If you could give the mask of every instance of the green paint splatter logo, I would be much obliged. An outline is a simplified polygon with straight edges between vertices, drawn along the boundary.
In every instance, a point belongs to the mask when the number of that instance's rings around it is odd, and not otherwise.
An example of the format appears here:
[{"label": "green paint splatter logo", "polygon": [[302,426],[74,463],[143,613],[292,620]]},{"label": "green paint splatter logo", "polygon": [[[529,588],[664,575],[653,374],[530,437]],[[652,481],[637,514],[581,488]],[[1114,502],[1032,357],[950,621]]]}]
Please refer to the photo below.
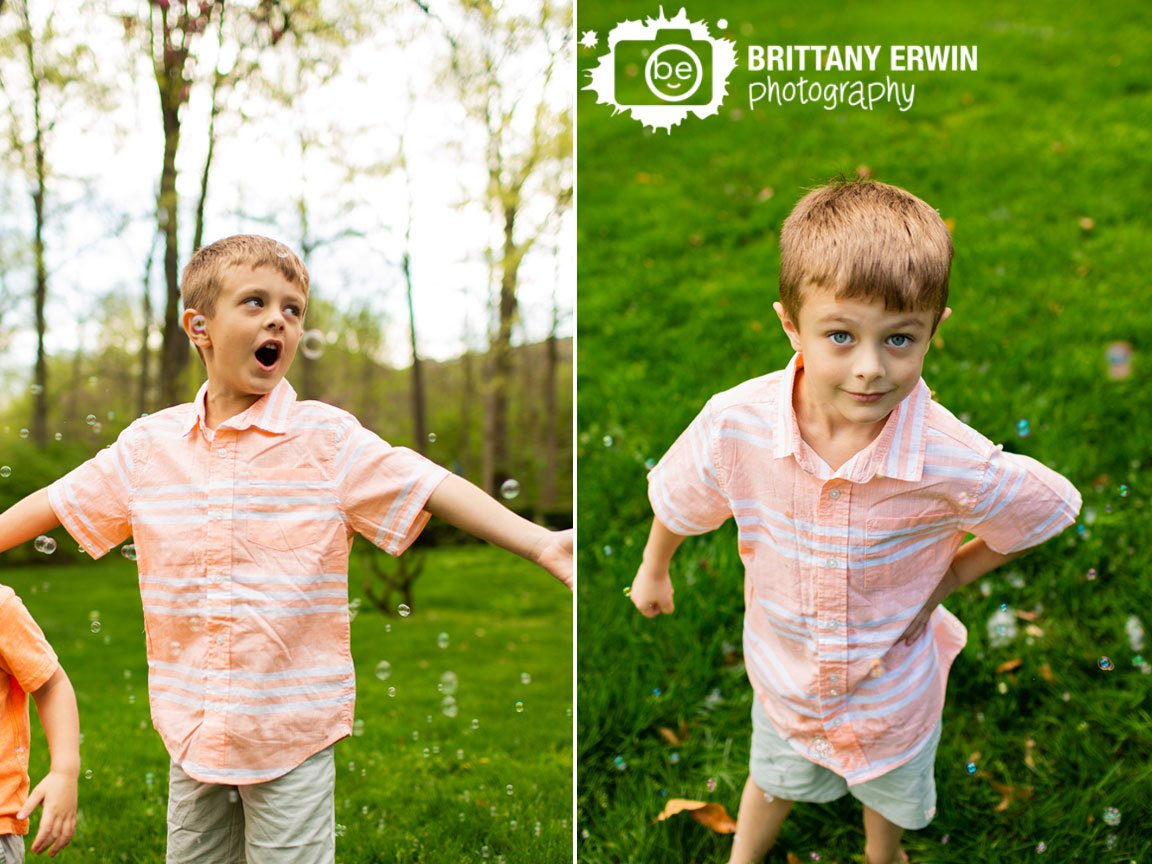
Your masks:
[{"label": "green paint splatter logo", "polygon": [[[690,21],[684,8],[673,18],[667,19],[661,7],[658,17],[640,21],[622,21],[608,35],[608,53],[600,57],[597,66],[589,71],[590,82],[583,89],[596,93],[598,104],[611,104],[615,113],[627,112],[645,126],[670,131],[690,114],[702,118],[717,114],[727,92],[727,80],[736,64],[735,43],[729,40],[710,37],[708,23]],[[586,34],[584,44],[594,44],[594,34]],[[716,25],[721,30],[726,28],[727,22],[720,18]]]}]

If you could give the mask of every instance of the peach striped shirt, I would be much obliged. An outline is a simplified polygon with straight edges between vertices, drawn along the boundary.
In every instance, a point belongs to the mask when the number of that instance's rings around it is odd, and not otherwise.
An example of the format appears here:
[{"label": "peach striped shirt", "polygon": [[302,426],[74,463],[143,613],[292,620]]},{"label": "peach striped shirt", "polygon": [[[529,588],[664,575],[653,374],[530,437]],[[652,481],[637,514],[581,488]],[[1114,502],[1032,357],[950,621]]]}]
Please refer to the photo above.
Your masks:
[{"label": "peach striped shirt", "polygon": [[300,400],[286,380],[247,410],[211,430],[204,424],[205,385],[193,403],[167,409],[133,422],[114,444],[49,487],[50,503],[66,529],[95,558],[133,536],[145,619],[152,719],[174,761],[190,776],[205,783],[251,784],[280,777],[320,750],[351,733],[355,682],[350,646],[347,582],[348,556],[354,532],[397,555],[416,538],[429,517],[422,506],[448,472],[408,449],[391,447],[342,410],[317,402]]},{"label": "peach striped shirt", "polygon": [[1029,457],[1005,453],[933,401],[924,381],[890,414],[878,438],[834,472],[801,438],[792,403],[798,355],[785,370],[748,381],[713,398],[649,475],[649,495],[656,517],[669,529],[684,536],[704,533],[735,517],[745,575],[744,651],[747,675],[773,726],[797,751],[855,784],[880,776],[914,757],[941,716],[949,667],[966,642],[966,628],[947,610],[938,606],[925,634],[909,647],[896,641],[940,581],[967,532],[981,538],[995,551],[1009,553],[1032,547],[1058,534],[1075,520],[1082,499],[1067,479]]}]

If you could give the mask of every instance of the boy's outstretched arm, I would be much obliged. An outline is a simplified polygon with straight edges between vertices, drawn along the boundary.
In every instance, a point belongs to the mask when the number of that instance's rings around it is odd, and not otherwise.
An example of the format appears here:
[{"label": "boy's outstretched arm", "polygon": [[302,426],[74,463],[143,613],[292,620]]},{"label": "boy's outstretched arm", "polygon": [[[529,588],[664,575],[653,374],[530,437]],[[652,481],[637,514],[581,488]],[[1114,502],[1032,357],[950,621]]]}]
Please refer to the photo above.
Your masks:
[{"label": "boy's outstretched arm", "polygon": [[686,538],[669,530],[658,519],[654,518],[640,567],[631,587],[630,599],[642,614],[650,618],[662,613],[668,614],[674,612],[673,591],[669,573],[669,566],[673,555]]},{"label": "boy's outstretched arm", "polygon": [[43,811],[38,831],[32,846],[33,853],[39,854],[48,850],[51,857],[69,844],[76,826],[77,800],[77,785],[80,766],[78,709],[72,685],[62,668],[58,668],[52,677],[32,694],[50,750],[51,763],[49,772],[32,791],[17,816],[24,820],[43,803]]},{"label": "boy's outstretched arm", "polygon": [[570,589],[573,582],[573,533],[570,529],[565,531],[552,531],[523,518],[502,505],[473,484],[451,473],[435,489],[424,506],[428,512],[477,537],[514,553],[543,567]]},{"label": "boy's outstretched arm", "polygon": [[957,551],[949,568],[935,590],[897,641],[903,640],[909,645],[919,637],[926,627],[932,613],[938,605],[957,589],[977,580],[982,576],[1026,553],[1027,549],[1010,554],[1001,554],[989,548],[982,539],[976,538],[962,545]]},{"label": "boy's outstretched arm", "polygon": [[48,491],[45,487],[25,497],[0,515],[0,553],[26,542],[59,526],[60,522],[49,502]]}]

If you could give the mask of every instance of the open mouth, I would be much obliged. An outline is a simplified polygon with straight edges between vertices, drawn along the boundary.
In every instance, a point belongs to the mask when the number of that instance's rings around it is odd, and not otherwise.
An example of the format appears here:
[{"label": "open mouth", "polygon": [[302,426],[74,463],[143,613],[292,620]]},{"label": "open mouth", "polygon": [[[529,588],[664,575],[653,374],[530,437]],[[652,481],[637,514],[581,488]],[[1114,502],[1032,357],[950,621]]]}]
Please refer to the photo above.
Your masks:
[{"label": "open mouth", "polygon": [[281,354],[282,347],[279,342],[269,341],[260,346],[255,352],[255,356],[258,362],[264,369],[269,370],[275,366]]}]

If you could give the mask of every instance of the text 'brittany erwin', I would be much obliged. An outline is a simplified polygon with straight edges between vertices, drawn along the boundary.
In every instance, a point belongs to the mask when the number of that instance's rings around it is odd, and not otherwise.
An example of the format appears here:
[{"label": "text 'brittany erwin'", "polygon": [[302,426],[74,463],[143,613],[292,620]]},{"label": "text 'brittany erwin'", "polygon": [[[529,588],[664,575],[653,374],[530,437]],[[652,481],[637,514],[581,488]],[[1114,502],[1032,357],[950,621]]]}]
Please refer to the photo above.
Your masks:
[{"label": "text 'brittany erwin'", "polygon": [[[747,52],[747,67],[749,71],[877,71],[884,47],[879,45],[750,45]],[[887,48],[888,63],[885,71],[898,72],[939,71],[976,71],[978,67],[978,45],[892,45]]]}]

